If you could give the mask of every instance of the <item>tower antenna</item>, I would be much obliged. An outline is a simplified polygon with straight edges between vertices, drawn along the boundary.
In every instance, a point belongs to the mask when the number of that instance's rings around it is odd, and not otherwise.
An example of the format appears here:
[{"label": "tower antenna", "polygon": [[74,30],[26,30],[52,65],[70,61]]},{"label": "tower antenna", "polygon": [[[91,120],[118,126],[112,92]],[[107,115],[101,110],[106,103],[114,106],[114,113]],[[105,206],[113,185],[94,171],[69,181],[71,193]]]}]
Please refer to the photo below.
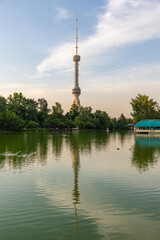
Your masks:
[{"label": "tower antenna", "polygon": [[76,13],[76,55],[78,55],[78,13]]}]

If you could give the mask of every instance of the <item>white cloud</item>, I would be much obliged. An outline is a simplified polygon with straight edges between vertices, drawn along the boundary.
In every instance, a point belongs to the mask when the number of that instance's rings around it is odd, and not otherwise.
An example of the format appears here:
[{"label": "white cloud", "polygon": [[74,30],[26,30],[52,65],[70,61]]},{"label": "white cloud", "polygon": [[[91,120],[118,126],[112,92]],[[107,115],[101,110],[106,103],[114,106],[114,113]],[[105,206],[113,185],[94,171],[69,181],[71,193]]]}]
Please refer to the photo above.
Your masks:
[{"label": "white cloud", "polygon": [[15,92],[22,92],[24,95],[25,96],[32,98],[38,98],[45,97],[42,95],[46,94],[47,96],[46,92],[48,92],[49,86],[48,88],[47,84],[40,84],[18,83],[14,82],[16,83],[6,83],[8,84],[2,83],[1,86],[1,94],[6,97],[8,97],[10,93],[11,94]]},{"label": "white cloud", "polygon": [[[87,61],[94,60],[97,55],[103,54],[113,47],[124,46],[122,45],[137,43],[135,42],[143,41],[154,38],[160,37],[160,25],[158,24],[160,21],[160,2],[157,0],[109,0],[105,7],[105,12],[97,16],[98,20],[97,27],[96,25],[95,33],[79,43],[79,48],[84,62]],[[65,43],[53,49],[50,55],[40,63],[37,67],[38,72],[42,73],[53,69],[60,70],[70,69],[73,65],[71,56],[74,54],[74,49],[75,42]]]},{"label": "white cloud", "polygon": [[146,64],[148,65],[143,65],[135,67],[126,67],[123,69],[119,69],[115,70],[110,74],[96,77],[90,76],[92,77],[88,78],[87,83],[88,88],[85,89],[85,92],[96,92],[97,94],[104,93],[126,93],[131,94],[131,93],[139,91],[140,93],[149,92],[156,92],[157,87],[159,90],[160,86],[160,80],[159,82],[160,71],[160,65],[152,65]]},{"label": "white cloud", "polygon": [[63,20],[70,18],[70,14],[69,13],[66,9],[59,7],[56,8],[56,9],[58,13],[56,17],[56,20],[60,21]]},{"label": "white cloud", "polygon": [[31,75],[25,72],[21,71],[14,67],[8,66],[5,67],[5,68],[10,71],[17,74],[22,76],[28,79],[38,79],[44,77],[49,77],[52,75],[47,73],[39,73],[39,72],[33,75]]},{"label": "white cloud", "polygon": [[1,84],[1,88],[2,90],[6,90],[10,89],[19,91],[19,90],[23,89],[27,90],[25,89],[32,89],[34,88],[43,89],[48,85],[44,84],[37,84],[39,85],[35,84],[31,84],[19,83],[9,83],[7,84]]},{"label": "white cloud", "polygon": [[75,49],[72,43],[67,43],[63,45],[58,47],[53,50],[51,55],[47,58],[43,60],[43,62],[39,65],[37,67],[38,72],[41,73],[45,72],[46,71],[54,69],[63,70],[70,69],[71,67],[74,68],[71,65],[72,61],[71,57],[74,53],[74,49]]}]

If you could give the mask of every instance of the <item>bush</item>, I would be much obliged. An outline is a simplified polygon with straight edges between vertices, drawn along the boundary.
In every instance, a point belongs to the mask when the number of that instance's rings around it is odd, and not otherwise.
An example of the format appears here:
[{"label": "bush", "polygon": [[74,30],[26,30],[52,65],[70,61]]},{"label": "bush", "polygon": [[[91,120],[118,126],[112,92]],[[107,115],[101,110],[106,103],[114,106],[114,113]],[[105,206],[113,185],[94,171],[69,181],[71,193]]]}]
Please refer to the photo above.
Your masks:
[{"label": "bush", "polygon": [[28,125],[27,123],[27,128],[37,128],[38,127],[38,123],[34,121],[29,121]]}]

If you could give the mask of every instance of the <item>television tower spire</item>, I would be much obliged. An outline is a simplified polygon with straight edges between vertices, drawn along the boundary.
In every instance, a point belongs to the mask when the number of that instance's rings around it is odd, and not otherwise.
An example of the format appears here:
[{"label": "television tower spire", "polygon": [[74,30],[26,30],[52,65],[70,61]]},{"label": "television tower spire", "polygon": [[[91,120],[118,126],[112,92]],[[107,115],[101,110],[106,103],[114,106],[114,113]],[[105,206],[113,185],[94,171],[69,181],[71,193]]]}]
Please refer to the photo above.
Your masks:
[{"label": "television tower spire", "polygon": [[79,108],[80,106],[80,102],[79,97],[81,93],[81,89],[79,87],[79,66],[80,56],[78,54],[78,14],[76,14],[76,55],[73,56],[73,60],[75,63],[75,79],[74,88],[72,89],[72,93],[74,97],[73,104],[76,104]]},{"label": "television tower spire", "polygon": [[78,12],[76,15],[76,56],[78,53]]}]

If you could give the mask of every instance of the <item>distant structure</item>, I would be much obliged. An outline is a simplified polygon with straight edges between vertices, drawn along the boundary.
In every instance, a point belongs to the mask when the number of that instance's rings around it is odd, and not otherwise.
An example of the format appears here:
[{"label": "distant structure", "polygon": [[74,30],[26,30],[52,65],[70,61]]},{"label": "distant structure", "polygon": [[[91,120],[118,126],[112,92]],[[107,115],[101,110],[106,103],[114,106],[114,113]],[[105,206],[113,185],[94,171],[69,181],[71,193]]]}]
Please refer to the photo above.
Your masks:
[{"label": "distant structure", "polygon": [[79,97],[81,93],[81,89],[79,87],[79,66],[80,56],[78,54],[78,15],[76,15],[76,55],[73,56],[73,60],[75,63],[75,81],[74,86],[72,90],[72,93],[74,97],[73,104],[76,104],[79,108],[80,106],[80,102]]},{"label": "distant structure", "polygon": [[153,134],[160,133],[160,120],[152,119],[153,120],[149,120],[145,119],[147,120],[142,120],[138,122],[134,125],[134,132],[137,133],[144,133]]}]

